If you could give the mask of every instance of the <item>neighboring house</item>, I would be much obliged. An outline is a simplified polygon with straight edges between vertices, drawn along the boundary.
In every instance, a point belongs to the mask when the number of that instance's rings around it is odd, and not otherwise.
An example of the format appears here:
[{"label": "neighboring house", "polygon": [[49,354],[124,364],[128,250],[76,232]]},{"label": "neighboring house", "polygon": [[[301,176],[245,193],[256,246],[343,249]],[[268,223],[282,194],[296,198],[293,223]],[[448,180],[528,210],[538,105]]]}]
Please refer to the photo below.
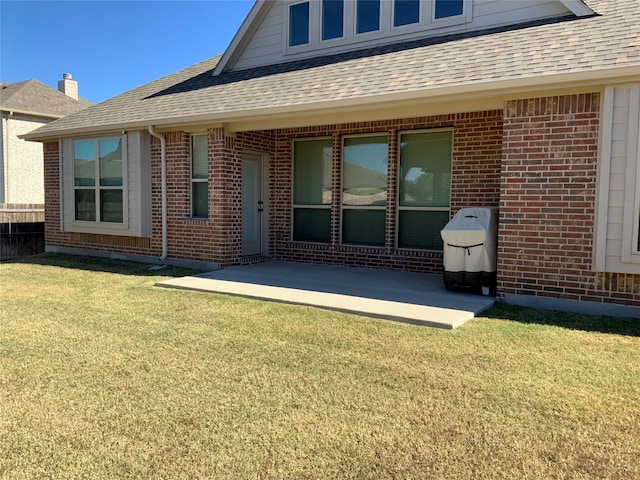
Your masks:
[{"label": "neighboring house", "polygon": [[2,216],[0,223],[12,221],[44,221],[44,167],[42,147],[19,137],[47,123],[83,109],[92,104],[77,95],[77,82],[73,81],[68,73],[58,82],[59,92],[36,80],[30,80],[14,83],[0,83],[0,212]]},{"label": "neighboring house", "polygon": [[640,3],[636,0],[531,0],[513,1],[459,0],[331,1],[277,0],[257,1],[225,53],[47,125],[25,136],[44,143],[46,178],[46,243],[49,251],[224,266],[269,258],[433,272],[442,272],[442,242],[438,232],[461,206],[499,205],[498,297],[510,303],[633,315],[640,313],[640,165],[638,145],[640,105]]},{"label": "neighboring house", "polygon": [[72,79],[70,74],[64,74],[63,79],[58,82],[58,92],[36,80],[30,80],[14,83],[0,83],[0,256],[2,260],[40,253],[44,250],[44,222],[45,218],[44,205],[44,162],[42,146],[22,139],[21,136],[47,123],[87,107],[92,104],[84,99],[79,99],[77,83]]}]

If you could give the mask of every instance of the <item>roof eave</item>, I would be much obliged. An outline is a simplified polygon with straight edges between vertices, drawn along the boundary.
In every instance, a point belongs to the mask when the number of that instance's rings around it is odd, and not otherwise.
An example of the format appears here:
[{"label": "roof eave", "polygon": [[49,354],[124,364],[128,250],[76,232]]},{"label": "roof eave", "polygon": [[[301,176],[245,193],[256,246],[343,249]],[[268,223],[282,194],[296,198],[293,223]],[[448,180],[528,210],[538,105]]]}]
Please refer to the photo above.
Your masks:
[{"label": "roof eave", "polygon": [[441,101],[445,99],[467,99],[497,96],[504,98],[534,92],[538,95],[545,91],[581,87],[600,86],[640,81],[640,64],[624,67],[619,67],[572,72],[536,75],[513,78],[481,81],[456,85],[367,96],[349,99],[332,100],[305,104],[247,109],[230,112],[225,112],[143,120],[125,123],[117,123],[95,127],[81,127],[39,134],[37,130],[20,136],[26,140],[41,141],[56,140],[63,137],[139,129],[146,129],[150,124],[163,129],[201,124],[225,124],[250,120],[255,121],[262,120],[266,122],[275,117],[289,117],[293,119],[298,115],[332,111],[345,111],[356,108],[362,109],[390,105],[410,104],[417,101]]},{"label": "roof eave", "polygon": [[[559,74],[541,75],[511,79],[490,80],[474,83],[472,88],[467,84],[362,97],[355,99],[326,101],[310,104],[236,112],[232,115],[222,115],[215,118],[209,117],[209,121],[227,124],[245,121],[249,119],[256,121],[262,119],[266,125],[275,125],[274,119],[288,117],[294,120],[298,116],[302,115],[314,117],[327,112],[339,113],[359,109],[363,110],[381,108],[387,106],[398,107],[437,102],[441,104],[492,98],[499,98],[502,102],[509,99],[521,98],[525,95],[540,96],[548,92],[568,91],[578,89],[590,89],[597,90],[609,85],[640,82],[640,64],[635,66]],[[298,126],[291,122],[290,127]]]},{"label": "roof eave", "polygon": [[7,107],[0,107],[0,111],[6,113],[32,116],[33,117],[44,118],[54,120],[65,117],[63,115],[58,115],[54,114],[35,111],[26,110],[18,109]]}]

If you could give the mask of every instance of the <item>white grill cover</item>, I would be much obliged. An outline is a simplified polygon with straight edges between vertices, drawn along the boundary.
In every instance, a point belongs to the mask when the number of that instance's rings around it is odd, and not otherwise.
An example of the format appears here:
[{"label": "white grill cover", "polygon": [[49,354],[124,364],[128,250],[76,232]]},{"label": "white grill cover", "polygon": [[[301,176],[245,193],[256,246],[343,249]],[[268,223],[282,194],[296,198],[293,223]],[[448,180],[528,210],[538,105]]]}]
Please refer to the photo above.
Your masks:
[{"label": "white grill cover", "polygon": [[496,272],[498,207],[469,207],[460,209],[440,233],[444,243],[443,259],[445,272]]}]

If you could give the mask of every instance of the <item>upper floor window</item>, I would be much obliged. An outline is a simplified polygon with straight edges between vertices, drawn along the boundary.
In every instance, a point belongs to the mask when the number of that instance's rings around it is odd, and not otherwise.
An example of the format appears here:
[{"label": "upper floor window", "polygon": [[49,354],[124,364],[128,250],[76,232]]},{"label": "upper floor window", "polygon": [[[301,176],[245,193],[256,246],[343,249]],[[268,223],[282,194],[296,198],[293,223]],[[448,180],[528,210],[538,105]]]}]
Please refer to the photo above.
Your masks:
[{"label": "upper floor window", "polygon": [[450,17],[459,16],[464,13],[464,0],[435,0],[434,11],[434,17],[436,20]]},{"label": "upper floor window", "polygon": [[295,4],[289,6],[289,46],[295,46],[309,44],[309,1]]},{"label": "upper floor window", "polygon": [[356,34],[359,34],[376,31],[380,29],[380,0],[357,0],[356,9]]},{"label": "upper floor window", "polygon": [[339,38],[343,37],[344,15],[344,0],[322,0],[322,40],[327,40]]},{"label": "upper floor window", "polygon": [[450,31],[460,31],[464,25],[472,20],[472,0],[283,0],[286,30],[283,41],[285,54],[304,54],[308,52],[353,44],[364,46],[370,41],[374,44],[379,44],[392,39],[397,42],[423,37],[431,30],[444,34]]},{"label": "upper floor window", "polygon": [[82,140],[73,141],[74,175],[74,217],[76,221],[115,223],[123,224],[124,213],[122,137]]},{"label": "upper floor window", "polygon": [[395,27],[420,23],[420,0],[395,0],[393,3],[393,26]]}]

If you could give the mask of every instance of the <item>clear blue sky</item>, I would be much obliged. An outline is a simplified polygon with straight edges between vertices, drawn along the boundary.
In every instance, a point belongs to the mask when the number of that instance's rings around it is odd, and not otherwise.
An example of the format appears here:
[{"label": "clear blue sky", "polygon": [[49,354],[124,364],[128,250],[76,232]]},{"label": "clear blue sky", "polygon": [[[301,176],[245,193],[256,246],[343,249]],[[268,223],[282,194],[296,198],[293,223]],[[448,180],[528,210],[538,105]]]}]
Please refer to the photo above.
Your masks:
[{"label": "clear blue sky", "polygon": [[13,82],[35,79],[55,89],[63,73],[70,73],[78,83],[80,96],[92,102],[97,103],[218,54],[225,50],[253,4],[253,0],[147,1],[122,0],[118,1],[22,1],[0,0],[0,81]]}]

